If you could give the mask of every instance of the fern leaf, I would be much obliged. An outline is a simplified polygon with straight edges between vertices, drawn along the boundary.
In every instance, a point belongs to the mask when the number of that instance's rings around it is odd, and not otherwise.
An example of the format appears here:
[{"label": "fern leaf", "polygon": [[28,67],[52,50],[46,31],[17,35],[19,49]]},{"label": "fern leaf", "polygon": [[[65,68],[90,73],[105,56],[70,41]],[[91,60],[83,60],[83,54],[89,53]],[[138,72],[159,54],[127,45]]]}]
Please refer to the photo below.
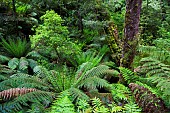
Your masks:
[{"label": "fern leaf", "polygon": [[92,77],[90,77],[83,80],[79,83],[78,88],[84,87],[88,89],[97,89],[97,86],[99,88],[108,87],[109,85],[107,81],[98,77],[94,76]]},{"label": "fern leaf", "polygon": [[27,69],[29,64],[26,58],[25,57],[21,57],[19,63],[19,70],[24,71]]},{"label": "fern leaf", "polygon": [[31,59],[27,59],[27,60],[29,64],[29,65],[32,69],[37,66],[37,62],[35,60]]},{"label": "fern leaf", "polygon": [[73,88],[68,89],[69,92],[73,99],[73,100],[80,99],[85,100],[89,100],[90,99],[85,93],[80,90],[76,88],[71,87]]},{"label": "fern leaf", "polygon": [[10,100],[8,99],[13,98],[27,93],[32,92],[37,90],[34,88],[10,88],[12,89],[5,90],[1,92],[0,93],[0,98],[4,100]]},{"label": "fern leaf", "polygon": [[32,84],[33,83],[39,85],[39,87],[43,87],[45,90],[45,87],[48,87],[48,84],[43,83],[41,80],[36,77],[31,77],[26,76],[22,77],[14,77],[1,82],[0,83],[0,91],[2,91],[8,89],[10,88],[8,87],[13,88],[15,88],[20,86],[21,84],[23,86],[25,84],[30,84],[28,83]]},{"label": "fern leaf", "polygon": [[13,100],[8,103],[10,106],[14,106],[15,110],[17,111],[23,108],[21,106],[28,106],[30,105],[26,102],[34,102],[32,103],[36,102],[40,102],[46,104],[44,103],[50,101],[50,103],[53,99],[53,95],[54,97],[53,93],[49,92],[41,91],[37,90],[37,91],[30,92],[23,95],[19,96]]},{"label": "fern leaf", "polygon": [[8,79],[8,78],[0,74],[0,81],[4,81],[4,80]]},{"label": "fern leaf", "polygon": [[19,63],[19,59],[18,58],[15,58],[11,59],[8,63],[9,68],[14,69],[12,70],[16,69]]},{"label": "fern leaf", "polygon": [[103,78],[103,77],[105,73],[103,73],[107,71],[105,70],[109,70],[109,67],[105,65],[100,65],[98,66],[93,68],[89,70],[88,70],[84,76],[84,78],[92,77],[93,76],[97,76],[101,78]]},{"label": "fern leaf", "polygon": [[9,61],[10,59],[10,58],[6,56],[0,55],[0,63],[4,63]]}]

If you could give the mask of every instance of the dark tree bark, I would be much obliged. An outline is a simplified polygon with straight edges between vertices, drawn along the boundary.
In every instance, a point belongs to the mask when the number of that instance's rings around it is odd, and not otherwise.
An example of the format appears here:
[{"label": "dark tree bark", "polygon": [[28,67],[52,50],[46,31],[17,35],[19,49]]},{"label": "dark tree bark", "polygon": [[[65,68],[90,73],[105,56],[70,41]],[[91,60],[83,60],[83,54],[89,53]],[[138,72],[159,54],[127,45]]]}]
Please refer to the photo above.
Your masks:
[{"label": "dark tree bark", "polygon": [[140,14],[142,2],[142,0],[126,0],[126,9],[125,20],[124,37],[123,42],[121,63],[120,65],[127,68],[132,68],[131,65],[133,62],[133,60],[135,56],[136,52],[136,48],[138,41],[139,24],[140,20]]},{"label": "dark tree bark", "polygon": [[13,11],[14,19],[16,26],[15,24],[16,29],[16,33],[18,37],[19,36],[18,25],[18,21],[16,12],[16,8],[15,3],[16,5],[16,0],[12,0]]}]

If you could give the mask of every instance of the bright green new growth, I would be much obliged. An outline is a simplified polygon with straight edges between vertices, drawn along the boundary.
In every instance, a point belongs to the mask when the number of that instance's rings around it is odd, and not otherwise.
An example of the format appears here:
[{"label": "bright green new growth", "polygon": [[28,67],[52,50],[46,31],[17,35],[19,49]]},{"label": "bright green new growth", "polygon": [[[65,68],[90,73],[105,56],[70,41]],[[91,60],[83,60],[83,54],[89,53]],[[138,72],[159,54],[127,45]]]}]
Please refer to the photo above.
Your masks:
[{"label": "bright green new growth", "polygon": [[68,32],[67,27],[62,25],[64,22],[60,16],[52,10],[50,11],[46,11],[46,14],[40,17],[42,18],[40,18],[44,23],[41,25],[40,25],[36,28],[35,29],[36,32],[35,35],[31,36],[30,39],[32,44],[31,46],[35,48],[40,48],[49,47],[56,51],[58,54],[62,54],[63,53],[68,55],[73,54],[79,52],[79,49],[77,45],[76,47],[76,44],[70,41],[69,37],[68,39],[69,30]]},{"label": "bright green new growth", "polygon": [[41,17],[40,19],[44,22],[41,26],[40,24],[36,29],[35,27],[36,34],[31,37],[32,47],[38,47],[42,46],[43,43],[44,46],[48,46],[55,47],[60,46],[60,44],[61,44],[65,41],[67,36],[69,32],[68,33],[67,27],[60,25],[64,22],[60,16],[52,10],[50,11],[46,11],[46,14],[42,16]]}]

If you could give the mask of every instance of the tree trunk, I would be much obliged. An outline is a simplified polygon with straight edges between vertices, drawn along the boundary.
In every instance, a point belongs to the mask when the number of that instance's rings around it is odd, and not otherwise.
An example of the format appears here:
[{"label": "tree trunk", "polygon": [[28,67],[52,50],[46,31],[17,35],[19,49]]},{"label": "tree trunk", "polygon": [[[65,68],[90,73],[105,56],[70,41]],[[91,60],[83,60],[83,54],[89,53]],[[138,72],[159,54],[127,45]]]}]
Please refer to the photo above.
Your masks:
[{"label": "tree trunk", "polygon": [[125,22],[124,35],[122,51],[122,57],[120,62],[122,63],[120,65],[127,68],[132,68],[131,65],[133,62],[134,56],[135,58],[137,43],[138,45],[138,34],[139,30],[140,14],[142,2],[142,0],[126,0],[126,7]]},{"label": "tree trunk", "polygon": [[14,19],[15,23],[16,31],[17,36],[19,36],[18,25],[18,21],[16,12],[16,8],[15,3],[16,5],[16,0],[12,0],[13,12]]}]

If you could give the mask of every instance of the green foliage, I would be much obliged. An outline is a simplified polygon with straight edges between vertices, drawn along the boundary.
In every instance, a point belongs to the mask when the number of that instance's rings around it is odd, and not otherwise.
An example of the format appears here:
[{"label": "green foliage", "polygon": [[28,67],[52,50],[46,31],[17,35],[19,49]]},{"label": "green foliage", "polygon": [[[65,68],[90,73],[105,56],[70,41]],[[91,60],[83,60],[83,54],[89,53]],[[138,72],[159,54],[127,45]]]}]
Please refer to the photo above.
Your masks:
[{"label": "green foliage", "polygon": [[[75,57],[74,61],[70,61],[76,66],[78,66],[86,62],[91,62],[95,65],[93,66],[97,66],[101,61],[108,50],[108,47],[107,46],[103,46],[99,51],[100,52],[94,51],[89,51],[91,50],[82,53],[75,56],[76,58]],[[75,62],[77,63],[74,63]]]},{"label": "green foliage", "polygon": [[108,113],[109,111],[110,110],[103,105],[102,104],[102,103],[99,98],[93,98],[92,100],[93,112],[96,113]]},{"label": "green foliage", "polygon": [[28,59],[24,57],[19,58],[21,59],[15,58],[11,59],[8,63],[8,67],[13,70],[15,70],[15,69],[19,72],[29,73],[28,72],[28,68],[30,67],[33,71],[33,68],[37,65],[36,61],[32,60],[33,59]]},{"label": "green foliage", "polygon": [[111,90],[110,88],[114,102],[119,103],[124,103],[132,101],[130,100],[132,99],[128,97],[130,97],[130,93],[129,89],[122,84],[112,84],[111,86]]},{"label": "green foliage", "polygon": [[119,67],[120,71],[120,72],[122,75],[125,81],[129,84],[129,83],[134,82],[137,80],[140,80],[138,79],[139,77],[134,74],[131,70],[123,67]]},{"label": "green foliage", "polygon": [[152,57],[153,58],[161,61],[166,64],[170,64],[170,56],[169,49],[170,45],[169,44],[170,40],[168,39],[158,39],[154,41],[153,40],[153,44],[156,46],[140,46],[139,48],[139,52],[144,56]]},{"label": "green foliage", "polygon": [[162,63],[158,60],[154,59],[150,57],[145,57],[147,58],[142,58],[141,61],[143,64],[140,71],[146,73],[147,78],[148,77],[153,76],[170,76],[169,73],[170,73],[170,69],[169,65],[167,65],[163,63]]},{"label": "green foliage", "polygon": [[23,57],[27,55],[27,53],[31,51],[31,47],[29,42],[26,41],[26,39],[17,38],[15,39],[10,38],[7,40],[6,40],[2,38],[2,40],[1,44],[4,50],[5,50],[5,54],[6,54],[11,57],[15,57],[18,58]]},{"label": "green foliage", "polygon": [[54,101],[52,107],[51,111],[48,113],[75,113],[74,105],[71,101],[67,95],[62,97],[61,97]]},{"label": "green foliage", "polygon": [[161,98],[158,97],[154,94],[148,89],[143,87],[144,86],[139,86],[139,85],[134,83],[130,83],[129,86],[134,95],[136,101],[139,106],[142,107],[144,112],[146,112],[151,113],[155,111],[160,112],[166,112],[166,108],[164,103]]},{"label": "green foliage", "polygon": [[77,103],[76,104],[77,108],[77,112],[82,113],[86,113],[86,111],[90,110],[90,104],[85,100],[79,99]]},{"label": "green foliage", "polygon": [[69,33],[66,26],[62,26],[62,25],[64,21],[59,15],[52,10],[50,11],[46,11],[46,14],[42,16],[41,17],[40,19],[44,22],[41,26],[40,24],[36,29],[35,27],[36,34],[30,37],[32,47],[35,48],[39,48],[44,49],[44,47],[48,47],[52,49],[52,51],[55,51],[57,56],[57,57],[66,58],[69,56],[69,57],[74,54],[79,53],[80,49],[78,45],[77,45],[68,38],[68,35]]},{"label": "green foliage", "polygon": [[160,96],[164,101],[167,107],[169,108],[170,102],[170,91],[169,93],[170,89],[170,81],[169,77],[165,77],[161,76],[162,77],[156,76],[154,77],[152,77],[148,78],[148,81],[152,81],[152,83],[156,84],[156,89],[157,87],[160,93]]},{"label": "green foliage", "polygon": [[10,59],[10,58],[6,56],[0,55],[0,63],[4,63],[9,61]]},{"label": "green foliage", "polygon": [[133,103],[128,103],[130,104],[125,104],[124,108],[126,109],[122,112],[125,113],[142,113],[142,111],[137,104]]}]

